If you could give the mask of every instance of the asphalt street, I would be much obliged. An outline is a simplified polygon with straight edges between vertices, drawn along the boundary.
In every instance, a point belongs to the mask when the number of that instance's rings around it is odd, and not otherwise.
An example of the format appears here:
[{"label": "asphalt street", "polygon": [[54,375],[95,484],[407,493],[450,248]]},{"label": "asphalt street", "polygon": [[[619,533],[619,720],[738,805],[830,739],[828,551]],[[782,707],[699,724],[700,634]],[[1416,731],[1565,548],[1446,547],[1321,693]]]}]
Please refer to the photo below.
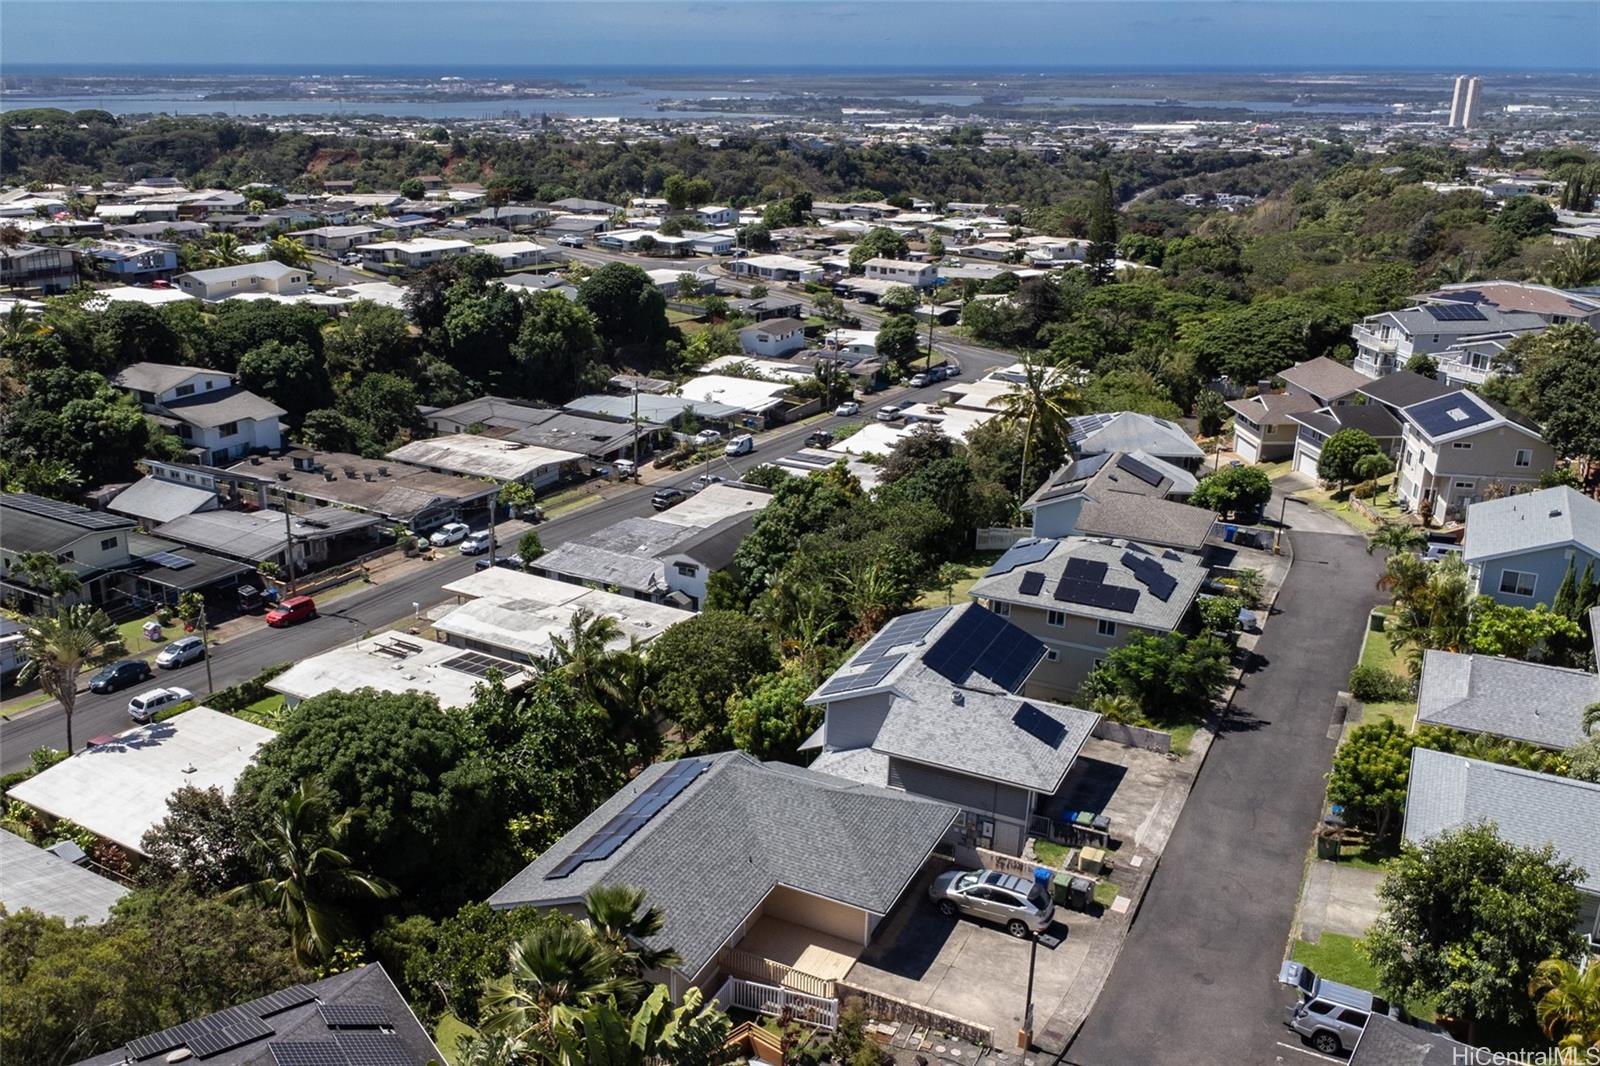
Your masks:
[{"label": "asphalt street", "polygon": [[1362,537],[1300,530],[1289,534],[1295,559],[1246,677],[1175,828],[1110,978],[1064,1060],[1076,1066],[1230,1066],[1240,1064],[1312,1063],[1318,1057],[1281,1023],[1292,994],[1276,982],[1335,744],[1335,699],[1359,653],[1366,617],[1376,601],[1381,558],[1366,554]]}]

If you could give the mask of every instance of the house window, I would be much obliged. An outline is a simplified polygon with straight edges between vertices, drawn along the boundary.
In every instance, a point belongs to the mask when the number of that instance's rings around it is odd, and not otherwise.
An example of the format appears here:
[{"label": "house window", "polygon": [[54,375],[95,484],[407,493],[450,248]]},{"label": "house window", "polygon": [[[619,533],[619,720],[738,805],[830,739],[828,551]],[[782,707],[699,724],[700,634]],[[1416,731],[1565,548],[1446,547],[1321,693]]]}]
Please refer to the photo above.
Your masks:
[{"label": "house window", "polygon": [[1524,597],[1532,597],[1536,587],[1536,575],[1529,573],[1507,569],[1502,572],[1499,589],[1502,594]]},{"label": "house window", "polygon": [[1519,468],[1527,468],[1531,466],[1532,458],[1531,449],[1518,449],[1515,454],[1514,465]]},{"label": "house window", "polygon": [[1475,483],[1471,481],[1454,481],[1455,490],[1470,490],[1475,488]]},{"label": "house window", "polygon": [[192,395],[195,391],[195,386],[192,384],[185,384],[177,387],[175,391],[176,396],[180,397]]},{"label": "house window", "polygon": [[675,567],[678,574],[687,577],[693,577],[697,575],[698,568],[695,564],[689,563],[676,563]]},{"label": "house window", "polygon": [[1115,637],[1117,630],[1117,624],[1113,621],[1103,619],[1098,621],[1097,626],[1097,631],[1100,636],[1109,637]]},{"label": "house window", "polygon": [[1452,449],[1463,450],[1470,450],[1473,445],[1469,442],[1453,442],[1451,446]]},{"label": "house window", "polygon": [[218,427],[218,431],[221,436],[229,436],[236,435],[239,431],[239,425],[237,421],[231,421],[222,424]]},{"label": "house window", "polygon": [[1066,618],[1064,612],[1056,610],[1051,610],[1047,612],[1047,624],[1053,627],[1064,627]]},{"label": "house window", "polygon": [[1055,662],[1059,661],[1059,652],[1056,648],[1047,648],[1045,654],[1045,661],[1050,662]]},{"label": "house window", "polygon": [[1010,611],[1010,604],[999,601],[991,601],[991,609],[994,614],[1003,617],[1009,617]]},{"label": "house window", "polygon": [[119,543],[118,538],[113,537],[103,539],[100,543],[100,549],[103,551],[111,551],[116,549]]}]

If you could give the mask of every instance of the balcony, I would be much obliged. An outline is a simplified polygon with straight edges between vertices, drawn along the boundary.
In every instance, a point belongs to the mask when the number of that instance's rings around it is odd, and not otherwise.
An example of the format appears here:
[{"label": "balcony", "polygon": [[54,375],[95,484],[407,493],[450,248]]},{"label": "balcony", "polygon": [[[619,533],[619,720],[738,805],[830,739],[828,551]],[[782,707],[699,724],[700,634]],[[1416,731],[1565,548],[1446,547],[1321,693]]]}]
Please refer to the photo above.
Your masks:
[{"label": "balcony", "polygon": [[1380,354],[1393,355],[1398,351],[1398,340],[1382,338],[1377,332],[1358,326],[1352,329],[1352,336],[1359,348],[1364,348]]}]

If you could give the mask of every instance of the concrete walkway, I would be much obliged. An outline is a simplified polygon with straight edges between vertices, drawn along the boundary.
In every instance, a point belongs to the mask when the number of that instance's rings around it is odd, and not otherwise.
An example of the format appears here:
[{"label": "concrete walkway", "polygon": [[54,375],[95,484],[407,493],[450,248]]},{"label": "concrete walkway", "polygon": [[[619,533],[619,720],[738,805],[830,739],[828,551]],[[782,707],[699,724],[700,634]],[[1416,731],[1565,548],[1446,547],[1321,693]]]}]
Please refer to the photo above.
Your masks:
[{"label": "concrete walkway", "polygon": [[1324,860],[1313,861],[1308,872],[1301,900],[1298,937],[1315,943],[1326,932],[1355,937],[1362,937],[1376,920],[1380,910],[1376,889],[1385,876],[1382,872]]}]

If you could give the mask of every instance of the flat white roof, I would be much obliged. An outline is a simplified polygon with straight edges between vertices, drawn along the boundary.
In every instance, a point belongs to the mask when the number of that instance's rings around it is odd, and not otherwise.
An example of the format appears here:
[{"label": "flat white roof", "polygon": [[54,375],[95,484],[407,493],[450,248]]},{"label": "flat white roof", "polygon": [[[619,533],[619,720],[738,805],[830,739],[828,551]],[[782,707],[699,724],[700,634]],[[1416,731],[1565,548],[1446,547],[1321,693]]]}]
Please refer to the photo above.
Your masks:
[{"label": "flat white roof", "polygon": [[178,289],[172,288],[161,289],[132,286],[118,286],[96,291],[84,306],[93,308],[98,306],[104,307],[99,301],[140,303],[150,305],[159,305],[194,300],[193,296]]},{"label": "flat white roof", "polygon": [[372,250],[391,250],[421,252],[426,251],[458,250],[471,249],[475,247],[470,241],[419,237],[403,241],[385,241],[358,245],[357,249]]},{"label": "flat white roof", "polygon": [[944,405],[937,409],[927,403],[916,403],[903,408],[906,419],[913,425],[924,422],[938,425],[946,435],[956,439],[963,439],[973,429],[999,416],[997,412]]},{"label": "flat white roof", "polygon": [[734,515],[762,510],[772,501],[771,494],[762,490],[725,483],[718,483],[696,493],[679,504],[652,516],[655,521],[695,528],[707,528]]},{"label": "flat white roof", "polygon": [[541,468],[584,459],[580,453],[548,448],[481,435],[461,433],[411,442],[389,453],[389,459],[462,474],[505,480],[519,480],[534,474]]},{"label": "flat white roof", "polygon": [[[485,681],[481,674],[463,667],[482,665],[482,657],[464,649],[395,632],[386,632],[300,661],[268,684],[270,688],[294,700],[308,699],[332,691],[350,691],[367,687],[390,693],[415,692],[436,697],[442,709],[463,707],[472,702],[474,689]],[[520,684],[525,678],[523,669],[512,662],[499,668],[508,684]]]},{"label": "flat white roof", "polygon": [[945,401],[947,406],[979,410],[1000,411],[1003,407],[1003,399],[1017,391],[1017,386],[1009,382],[984,379],[972,382],[961,382],[944,388],[942,392],[949,395],[950,399]]},{"label": "flat white roof", "polygon": [[749,257],[739,261],[750,267],[757,267],[769,269],[784,269],[802,272],[821,272],[822,268],[814,262],[780,254],[770,254]]},{"label": "flat white roof", "polygon": [[385,306],[405,311],[405,299],[407,288],[384,282],[364,282],[337,287],[331,291],[336,295],[343,296],[353,301],[366,300]]},{"label": "flat white roof", "polygon": [[83,751],[13,787],[8,796],[54,816],[70,820],[139,855],[143,835],[168,815],[168,798],[183,786],[216,787],[229,794],[258,749],[275,735],[271,730],[206,707],[197,707],[170,719],[137,727],[117,735],[115,740]]},{"label": "flat white roof", "polygon": [[0,831],[0,868],[5,872],[0,884],[0,902],[11,914],[27,908],[46,915],[60,917],[70,924],[80,919],[94,925],[106,921],[114,904],[129,892],[127,888],[6,831]]},{"label": "flat white roof", "polygon": [[546,654],[551,650],[551,638],[569,633],[572,619],[580,611],[616,619],[622,632],[610,646],[625,649],[633,640],[645,645],[668,628],[693,616],[689,611],[498,567],[491,567],[444,587],[446,591],[469,597],[470,601],[434,619],[434,627],[441,632],[529,658]]},{"label": "flat white roof", "polygon": [[828,450],[856,456],[871,454],[887,457],[907,430],[891,424],[874,421],[848,437],[831,445]]},{"label": "flat white roof", "polygon": [[706,402],[725,404],[747,410],[759,410],[769,408],[793,387],[793,382],[773,382],[709,373],[692,379],[680,386],[679,394],[686,398]]},{"label": "flat white roof", "polygon": [[498,257],[508,257],[528,253],[541,252],[547,250],[545,246],[533,241],[522,240],[486,244],[477,247],[482,251]]},{"label": "flat white roof", "polygon": [[[745,366],[767,376],[781,378],[793,383],[798,383],[812,379],[815,374],[810,368],[777,360],[766,359],[758,356],[730,354],[716,359],[705,365],[704,370],[717,371]],[[758,323],[743,328],[747,330],[759,330],[764,323]]]}]

